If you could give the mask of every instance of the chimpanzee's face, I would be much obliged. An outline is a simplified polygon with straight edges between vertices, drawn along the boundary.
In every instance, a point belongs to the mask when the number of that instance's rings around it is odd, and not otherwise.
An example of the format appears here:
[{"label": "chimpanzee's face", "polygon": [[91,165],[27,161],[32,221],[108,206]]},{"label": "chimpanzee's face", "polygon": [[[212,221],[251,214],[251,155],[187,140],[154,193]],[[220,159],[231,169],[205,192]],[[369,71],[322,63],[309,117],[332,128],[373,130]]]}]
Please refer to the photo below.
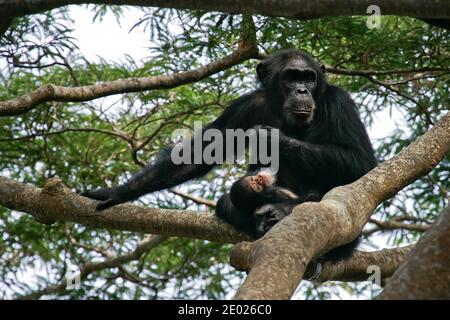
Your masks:
[{"label": "chimpanzee's face", "polygon": [[274,177],[272,173],[265,171],[260,171],[259,173],[253,176],[247,176],[243,178],[245,186],[250,190],[248,191],[257,192],[261,192],[269,186],[273,184],[274,182]]},{"label": "chimpanzee's face", "polygon": [[310,67],[309,63],[300,57],[296,57],[288,62],[285,67],[281,70],[279,79],[283,98],[283,103],[282,107],[285,118],[291,123],[307,124],[312,121],[316,108],[316,104],[314,100],[313,93],[317,85],[317,75],[315,70]]},{"label": "chimpanzee's face", "polygon": [[287,50],[268,58],[258,65],[257,70],[258,78],[266,89],[268,100],[274,110],[281,113],[282,118],[290,126],[302,126],[311,122],[318,106],[318,101],[323,94],[323,90],[325,86],[324,68],[308,54],[298,50]]}]

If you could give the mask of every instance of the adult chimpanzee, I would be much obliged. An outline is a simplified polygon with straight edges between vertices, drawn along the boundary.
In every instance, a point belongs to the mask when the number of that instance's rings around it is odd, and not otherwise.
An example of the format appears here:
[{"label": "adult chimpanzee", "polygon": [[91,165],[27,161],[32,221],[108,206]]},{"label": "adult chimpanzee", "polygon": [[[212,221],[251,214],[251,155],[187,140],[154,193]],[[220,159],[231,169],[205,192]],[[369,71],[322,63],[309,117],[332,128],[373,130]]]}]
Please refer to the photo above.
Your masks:
[{"label": "adult chimpanzee", "polygon": [[[342,89],[327,82],[324,75],[324,68],[309,55],[304,52],[296,50],[285,50],[269,57],[257,66],[257,75],[261,84],[260,88],[237,99],[213,122],[204,128],[216,128],[223,132],[227,129],[248,129],[275,128],[280,129],[279,146],[279,170],[277,174],[277,186],[284,188],[298,196],[296,203],[304,201],[318,201],[328,191],[337,186],[353,182],[374,167],[376,162],[370,141],[350,96]],[[102,201],[97,206],[98,210],[129,201],[148,193],[175,186],[194,178],[205,174],[214,166],[207,164],[174,164],[168,153],[160,156],[156,162],[146,167],[121,186],[85,192],[85,196]],[[256,238],[260,236],[275,223],[290,213],[294,205],[290,199],[285,202],[263,205],[256,213],[241,211],[233,205],[229,194],[225,194],[218,200],[216,215],[236,228]],[[251,174],[260,169],[254,165],[250,170]]]}]

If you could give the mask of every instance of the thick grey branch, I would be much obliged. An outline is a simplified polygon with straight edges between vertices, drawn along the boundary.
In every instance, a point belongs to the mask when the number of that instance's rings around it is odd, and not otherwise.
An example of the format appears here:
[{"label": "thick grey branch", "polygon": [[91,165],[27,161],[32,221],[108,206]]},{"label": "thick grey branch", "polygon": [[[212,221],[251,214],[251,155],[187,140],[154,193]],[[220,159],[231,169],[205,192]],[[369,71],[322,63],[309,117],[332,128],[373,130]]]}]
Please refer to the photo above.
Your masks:
[{"label": "thick grey branch", "polygon": [[233,14],[243,13],[248,14],[256,14],[275,17],[285,17],[297,19],[312,19],[324,17],[348,15],[367,15],[367,8],[371,5],[375,4],[379,6],[382,14],[428,18],[450,18],[450,3],[446,0],[423,1],[407,0],[379,0],[375,2],[371,0],[348,0],[344,2],[337,0],[320,0],[316,1],[304,0],[229,0],[225,1],[219,0],[108,0],[101,1],[97,0],[90,1],[82,0],[30,0],[22,1],[12,0],[3,5],[4,15],[21,16],[51,9],[71,4],[81,4],[90,3],[97,4],[128,5],[195,10],[218,11]]},{"label": "thick grey branch", "polygon": [[[314,281],[322,282],[329,281],[348,281],[352,282],[357,281],[367,281],[372,272],[368,271],[370,266],[376,266],[380,268],[380,276],[382,280],[390,277],[404,260],[411,250],[414,245],[409,245],[401,248],[387,249],[373,252],[355,251],[354,253],[349,259],[333,263],[328,261],[322,264],[322,270],[320,274]],[[305,274],[305,278],[311,277],[314,273],[314,264],[311,263],[306,270]]]},{"label": "thick grey branch", "polygon": [[[367,268],[374,265],[380,268],[381,274],[381,278],[385,279],[391,276],[403,261],[405,257],[412,249],[414,245],[409,245],[404,247],[391,249],[386,249],[373,252],[355,251],[349,259],[336,262],[325,261],[321,262],[322,268],[319,275],[312,280],[319,282],[332,281],[344,281],[348,282],[361,281],[367,281],[370,275]],[[251,245],[247,245],[239,251],[233,251],[230,257],[230,262],[236,269],[244,271],[249,271],[251,261],[248,260]],[[308,279],[312,277],[316,271],[317,263],[311,262],[308,266],[305,272],[304,278]]]},{"label": "thick grey branch", "polygon": [[10,209],[25,212],[31,214],[40,222],[49,224],[58,221],[68,221],[80,223],[95,227],[116,229],[162,235],[195,238],[224,243],[234,243],[245,240],[250,240],[248,237],[236,231],[231,227],[215,218],[214,214],[206,213],[200,213],[193,211],[167,210],[152,208],[143,208],[128,204],[116,206],[101,212],[95,211],[95,201],[89,199],[72,192],[62,184],[61,180],[57,178],[49,179],[43,189],[17,182],[8,178],[0,177],[0,205]]},{"label": "thick grey branch", "polygon": [[450,299],[450,207],[448,207],[419,241],[403,264],[401,265],[388,282],[384,290],[378,298],[383,299]]}]

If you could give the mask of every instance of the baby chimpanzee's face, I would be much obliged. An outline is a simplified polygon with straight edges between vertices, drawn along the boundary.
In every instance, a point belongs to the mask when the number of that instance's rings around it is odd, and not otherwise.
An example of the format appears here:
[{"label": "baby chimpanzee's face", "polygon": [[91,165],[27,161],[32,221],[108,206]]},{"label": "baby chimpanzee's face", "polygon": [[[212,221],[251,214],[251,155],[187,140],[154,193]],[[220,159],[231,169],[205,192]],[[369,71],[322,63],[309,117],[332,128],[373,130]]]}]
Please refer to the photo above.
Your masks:
[{"label": "baby chimpanzee's face", "polygon": [[264,190],[267,187],[273,184],[274,182],[274,178],[272,173],[267,171],[262,171],[257,174],[258,175],[244,177],[244,180],[248,187],[249,188],[254,192],[260,192]]}]

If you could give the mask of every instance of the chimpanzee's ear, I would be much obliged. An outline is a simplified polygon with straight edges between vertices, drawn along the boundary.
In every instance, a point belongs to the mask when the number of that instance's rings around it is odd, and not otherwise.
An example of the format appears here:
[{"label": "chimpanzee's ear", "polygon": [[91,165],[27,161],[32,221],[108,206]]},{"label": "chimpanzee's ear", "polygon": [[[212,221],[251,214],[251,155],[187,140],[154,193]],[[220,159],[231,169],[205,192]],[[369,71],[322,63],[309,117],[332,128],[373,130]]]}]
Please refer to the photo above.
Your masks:
[{"label": "chimpanzee's ear", "polygon": [[260,82],[264,84],[268,73],[268,69],[266,65],[262,62],[258,64],[256,69],[257,75],[258,78]]},{"label": "chimpanzee's ear", "polygon": [[320,67],[323,73],[325,74],[326,72],[326,68],[324,64],[321,64]]}]

